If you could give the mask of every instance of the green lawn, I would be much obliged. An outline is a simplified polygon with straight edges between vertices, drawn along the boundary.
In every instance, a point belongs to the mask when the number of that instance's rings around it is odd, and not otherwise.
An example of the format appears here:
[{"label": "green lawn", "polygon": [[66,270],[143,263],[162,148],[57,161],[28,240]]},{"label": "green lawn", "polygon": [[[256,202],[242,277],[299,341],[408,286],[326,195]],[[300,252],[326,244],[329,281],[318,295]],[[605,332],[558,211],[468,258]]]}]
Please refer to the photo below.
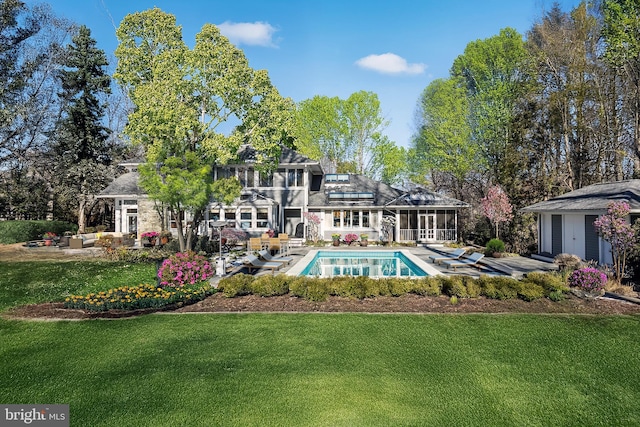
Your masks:
[{"label": "green lawn", "polygon": [[72,426],[303,425],[349,426],[360,425],[475,425],[482,426],[505,425],[640,425],[640,318],[625,316],[438,315],[284,314],[194,314],[186,315],[151,315],[134,319],[112,321],[50,322],[0,321],[0,403],[70,403]]},{"label": "green lawn", "polygon": [[127,263],[96,260],[94,261],[76,261],[0,262],[0,312],[12,306],[43,302],[62,301],[71,293],[83,295],[91,292],[102,291],[126,285],[136,285],[142,283],[156,283],[156,267],[154,263]]},{"label": "green lawn", "polygon": [[[471,425],[554,425],[640,425],[640,316],[450,315],[281,314],[157,314],[132,319],[52,322],[0,320],[0,403],[70,403],[72,426],[244,426]],[[14,305],[62,299],[69,293],[81,294],[154,280],[155,265],[84,261],[67,263],[53,262],[0,263],[0,312]]]}]

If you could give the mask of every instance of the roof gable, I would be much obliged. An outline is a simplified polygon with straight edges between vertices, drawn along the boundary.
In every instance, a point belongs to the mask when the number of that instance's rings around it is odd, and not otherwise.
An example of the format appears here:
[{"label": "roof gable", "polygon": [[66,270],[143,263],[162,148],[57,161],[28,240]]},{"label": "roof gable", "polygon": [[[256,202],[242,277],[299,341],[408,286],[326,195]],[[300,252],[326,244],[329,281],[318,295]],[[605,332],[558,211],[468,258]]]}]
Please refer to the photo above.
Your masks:
[{"label": "roof gable", "polygon": [[539,202],[521,209],[526,212],[561,211],[603,211],[607,209],[609,204],[616,201],[624,201],[628,203],[632,211],[640,211],[640,179],[634,179],[609,183],[595,184],[578,189],[550,199],[546,201]]}]

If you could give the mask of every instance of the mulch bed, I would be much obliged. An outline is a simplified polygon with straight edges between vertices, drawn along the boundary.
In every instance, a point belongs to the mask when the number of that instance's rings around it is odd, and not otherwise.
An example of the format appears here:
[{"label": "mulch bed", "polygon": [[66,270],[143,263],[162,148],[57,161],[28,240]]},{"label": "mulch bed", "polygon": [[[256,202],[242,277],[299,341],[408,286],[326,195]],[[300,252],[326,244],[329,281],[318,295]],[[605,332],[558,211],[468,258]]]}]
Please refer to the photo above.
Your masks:
[{"label": "mulch bed", "polygon": [[362,300],[338,297],[329,297],[326,301],[314,302],[291,296],[261,297],[253,295],[231,298],[225,297],[221,294],[215,294],[197,303],[180,307],[169,307],[162,310],[152,309],[128,311],[116,310],[101,312],[92,312],[75,309],[65,309],[62,303],[48,303],[16,307],[2,314],[6,318],[53,320],[61,319],[74,320],[102,318],[109,319],[131,317],[162,311],[172,313],[209,313],[287,312],[332,313],[342,312],[365,313],[526,313],[616,315],[633,315],[640,314],[640,304],[606,298],[590,299],[582,299],[570,294],[564,301],[556,302],[543,298],[531,302],[515,299],[502,301],[484,298],[460,299],[454,306],[446,296],[426,297],[409,294],[398,297],[379,297]]}]

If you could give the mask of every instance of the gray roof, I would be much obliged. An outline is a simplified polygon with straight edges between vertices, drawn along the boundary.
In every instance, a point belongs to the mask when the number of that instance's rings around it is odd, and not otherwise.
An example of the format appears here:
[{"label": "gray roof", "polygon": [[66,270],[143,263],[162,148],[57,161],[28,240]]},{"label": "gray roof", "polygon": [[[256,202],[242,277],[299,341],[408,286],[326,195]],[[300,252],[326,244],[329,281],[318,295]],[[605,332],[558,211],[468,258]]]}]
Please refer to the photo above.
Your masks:
[{"label": "gray roof", "polygon": [[[280,148],[281,152],[278,164],[280,165],[284,164],[307,165],[311,165],[313,170],[322,171],[319,162],[301,154],[294,150],[281,144]],[[240,164],[250,163],[256,161],[257,151],[251,145],[245,144],[240,147],[237,154],[237,159]]]},{"label": "gray roof", "polygon": [[624,201],[628,202],[632,211],[640,211],[640,179],[635,179],[610,183],[594,184],[550,199],[546,201],[539,202],[521,209],[525,212],[575,211],[605,211],[610,203],[616,201]]},{"label": "gray roof", "polygon": [[[420,189],[409,192],[398,189],[382,182],[376,181],[363,175],[349,174],[349,182],[327,183],[325,175],[318,191],[311,191],[309,195],[309,208],[317,207],[342,206],[346,207],[355,206],[384,207],[422,207],[445,208],[468,207],[469,205],[461,201],[443,196],[425,189]],[[330,193],[372,193],[372,198],[357,198],[334,199],[330,198]]]},{"label": "gray roof", "polygon": [[118,177],[107,186],[97,197],[101,198],[105,198],[125,196],[139,196],[146,195],[146,192],[138,185],[139,177],[138,172],[128,172]]}]

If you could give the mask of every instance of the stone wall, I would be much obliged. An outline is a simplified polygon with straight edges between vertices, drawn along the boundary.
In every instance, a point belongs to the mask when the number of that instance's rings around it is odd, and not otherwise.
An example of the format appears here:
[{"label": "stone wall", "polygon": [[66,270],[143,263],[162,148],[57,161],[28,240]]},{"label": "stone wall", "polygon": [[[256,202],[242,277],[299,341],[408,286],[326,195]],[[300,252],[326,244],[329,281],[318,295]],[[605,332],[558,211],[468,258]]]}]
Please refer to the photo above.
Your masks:
[{"label": "stone wall", "polygon": [[160,232],[162,228],[161,225],[161,219],[157,212],[154,201],[147,198],[140,198],[138,201],[138,238],[140,238],[140,234],[150,231],[155,231]]}]

